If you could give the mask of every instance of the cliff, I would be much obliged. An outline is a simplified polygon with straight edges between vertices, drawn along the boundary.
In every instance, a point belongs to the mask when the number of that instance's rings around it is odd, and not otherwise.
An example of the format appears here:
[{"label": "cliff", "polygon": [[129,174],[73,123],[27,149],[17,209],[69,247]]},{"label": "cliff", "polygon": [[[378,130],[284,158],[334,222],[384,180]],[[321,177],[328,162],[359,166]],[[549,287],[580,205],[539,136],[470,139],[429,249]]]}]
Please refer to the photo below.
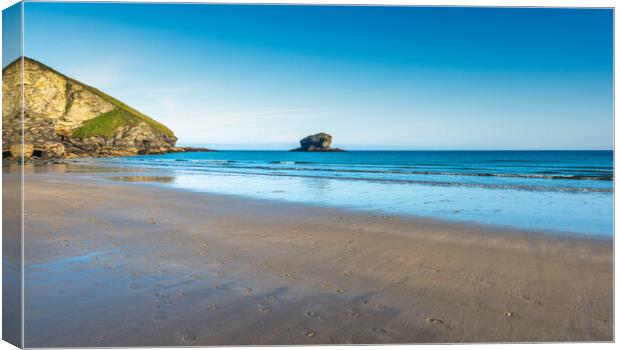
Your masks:
[{"label": "cliff", "polygon": [[19,59],[2,69],[2,89],[3,93],[2,110],[3,142],[2,146],[3,158],[18,158],[21,151],[21,93],[23,87],[24,97],[24,156],[44,158],[69,158],[87,156],[97,157],[163,153],[183,150],[175,147],[176,139],[172,131],[165,126],[114,98],[94,88],[66,76],[43,64],[32,59],[24,58],[23,83],[21,72],[23,60]]}]

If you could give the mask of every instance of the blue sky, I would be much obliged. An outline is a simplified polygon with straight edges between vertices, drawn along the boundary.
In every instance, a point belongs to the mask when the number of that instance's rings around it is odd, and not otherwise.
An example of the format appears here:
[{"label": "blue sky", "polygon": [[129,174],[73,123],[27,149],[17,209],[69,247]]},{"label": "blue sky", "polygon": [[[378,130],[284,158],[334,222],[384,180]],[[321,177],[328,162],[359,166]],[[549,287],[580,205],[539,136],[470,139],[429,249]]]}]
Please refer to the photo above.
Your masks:
[{"label": "blue sky", "polygon": [[331,133],[337,146],[358,149],[610,149],[613,143],[613,89],[612,10],[382,7],[100,4],[29,3],[25,5],[25,54],[116,97],[171,127],[179,139],[179,144],[200,144],[220,148],[290,148],[304,135],[322,131]]},{"label": "blue sky", "polygon": [[21,3],[17,3],[3,10],[2,33],[2,57],[3,67],[14,61],[17,57],[21,56],[21,30],[22,26],[21,19]]}]

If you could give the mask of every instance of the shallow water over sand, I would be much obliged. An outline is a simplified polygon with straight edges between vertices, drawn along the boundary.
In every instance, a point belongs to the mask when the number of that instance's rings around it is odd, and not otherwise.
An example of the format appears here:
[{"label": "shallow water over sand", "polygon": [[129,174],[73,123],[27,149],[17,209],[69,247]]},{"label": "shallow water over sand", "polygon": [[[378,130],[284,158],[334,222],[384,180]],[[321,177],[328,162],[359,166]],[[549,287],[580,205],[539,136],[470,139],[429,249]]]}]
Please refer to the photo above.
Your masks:
[{"label": "shallow water over sand", "polygon": [[310,154],[269,151],[229,151],[221,152],[173,154],[87,161],[86,164],[123,169],[145,169],[147,173],[157,171],[163,180],[134,177],[125,177],[116,180],[164,183],[168,186],[190,190],[314,204],[401,215],[427,216],[455,221],[462,221],[532,230],[611,237],[613,230],[613,177],[612,152],[605,151],[523,152],[355,152]]}]

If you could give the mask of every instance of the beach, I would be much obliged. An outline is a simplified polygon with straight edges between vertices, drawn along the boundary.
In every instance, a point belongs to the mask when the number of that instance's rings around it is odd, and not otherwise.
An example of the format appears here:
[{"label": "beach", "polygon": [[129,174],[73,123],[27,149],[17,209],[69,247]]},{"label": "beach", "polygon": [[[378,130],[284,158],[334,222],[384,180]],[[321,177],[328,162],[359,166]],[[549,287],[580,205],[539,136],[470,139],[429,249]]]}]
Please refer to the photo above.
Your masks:
[{"label": "beach", "polygon": [[[25,347],[158,346],[379,343],[613,341],[613,244],[611,238],[545,234],[516,229],[289,202],[201,192],[149,185],[149,181],[167,181],[157,174],[118,181],[110,178],[93,179],[101,169],[65,172],[64,165],[28,166],[25,178]],[[5,174],[5,185],[17,185],[15,173]],[[4,216],[5,226],[18,219]]]},{"label": "beach", "polygon": [[614,9],[609,7],[461,6],[397,4],[300,4],[68,2],[22,1],[3,10],[2,120],[3,228],[3,340],[21,348],[71,348],[411,344],[614,342],[615,144]]}]

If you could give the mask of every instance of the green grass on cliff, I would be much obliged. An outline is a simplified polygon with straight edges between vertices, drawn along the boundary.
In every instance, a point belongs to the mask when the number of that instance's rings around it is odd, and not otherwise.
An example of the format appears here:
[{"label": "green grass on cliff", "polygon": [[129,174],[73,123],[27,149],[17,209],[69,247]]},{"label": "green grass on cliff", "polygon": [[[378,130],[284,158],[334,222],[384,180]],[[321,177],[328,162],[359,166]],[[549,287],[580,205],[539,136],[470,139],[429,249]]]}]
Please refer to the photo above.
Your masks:
[{"label": "green grass on cliff", "polygon": [[[38,65],[44,69],[51,71],[61,76],[70,82],[78,85],[117,107],[117,109],[107,113],[102,114],[88,121],[81,127],[77,129],[72,133],[74,137],[85,137],[94,135],[98,133],[103,136],[110,133],[109,127],[113,125],[122,126],[130,122],[134,124],[141,120],[162,134],[171,138],[174,137],[174,132],[164,125],[109,95],[95,88],[67,76],[42,63],[28,57],[24,57],[25,61]],[[11,66],[20,62],[20,58],[3,68],[3,72]],[[110,115],[106,115],[115,111],[124,111],[122,115],[117,112]],[[89,135],[88,131],[93,132]],[[68,104],[67,109],[71,106]],[[112,135],[114,130],[111,130]]]},{"label": "green grass on cliff", "polygon": [[78,138],[85,138],[93,136],[102,136],[108,138],[113,136],[115,131],[122,126],[138,124],[139,119],[123,110],[117,108],[111,111],[102,114],[83,123],[83,125],[72,132],[72,136]]},{"label": "green grass on cliff", "polygon": [[133,117],[144,122],[163,134],[173,138],[174,134],[168,127],[147,116],[118,100],[106,94],[95,88],[80,83],[88,90],[101,97],[101,98],[114,105],[119,109],[125,112],[129,116]]}]

